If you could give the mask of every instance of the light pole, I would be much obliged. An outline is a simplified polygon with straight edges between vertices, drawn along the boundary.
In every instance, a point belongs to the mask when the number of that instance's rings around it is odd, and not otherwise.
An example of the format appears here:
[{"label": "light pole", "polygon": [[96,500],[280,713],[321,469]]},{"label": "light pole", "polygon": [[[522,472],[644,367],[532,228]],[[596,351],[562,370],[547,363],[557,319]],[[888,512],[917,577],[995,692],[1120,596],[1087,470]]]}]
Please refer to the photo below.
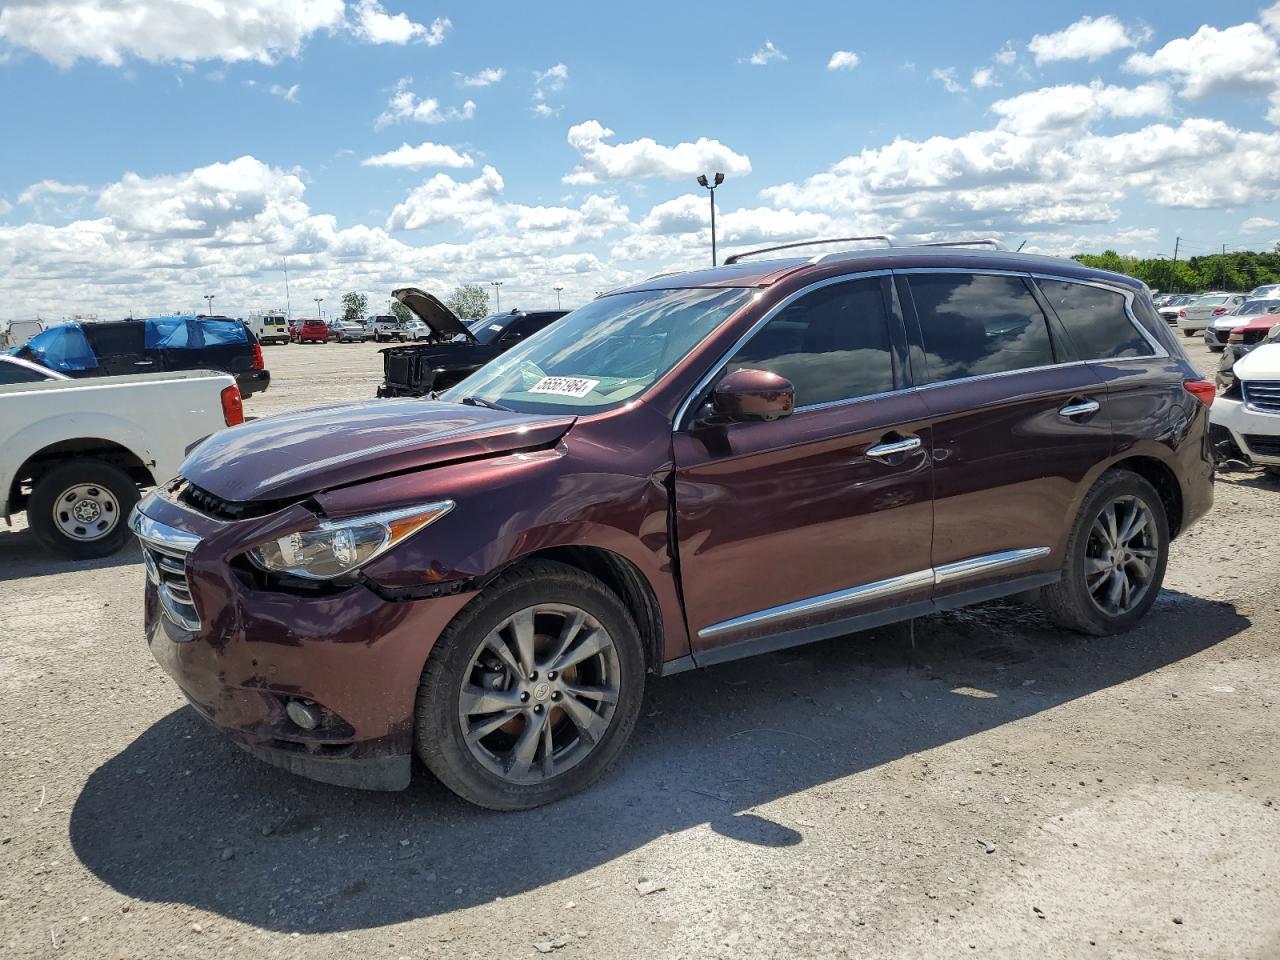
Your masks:
[{"label": "light pole", "polygon": [[554,289],[557,299],[557,309],[559,310],[561,307],[561,293],[564,289],[563,286],[556,286],[552,289]]},{"label": "light pole", "polygon": [[323,302],[324,298],[320,297],[316,297],[312,299],[315,303],[317,308],[317,316],[321,316],[320,308],[320,304]]},{"label": "light pole", "polygon": [[711,231],[713,267],[717,265],[715,215],[715,189],[723,183],[725,178],[724,173],[716,172],[711,183],[705,174],[698,176],[697,183],[704,188],[709,189],[711,209]]},{"label": "light pole", "polygon": [[283,268],[286,291],[287,322],[291,322],[291,301],[289,287],[287,268],[287,253],[283,258]]},{"label": "light pole", "polygon": [[215,298],[214,295],[204,295],[203,299],[207,300],[207,305],[208,315],[212,316],[212,303]]},{"label": "light pole", "polygon": [[501,281],[490,281],[490,285],[495,288],[495,313],[501,313],[500,302],[500,288],[504,283]]}]

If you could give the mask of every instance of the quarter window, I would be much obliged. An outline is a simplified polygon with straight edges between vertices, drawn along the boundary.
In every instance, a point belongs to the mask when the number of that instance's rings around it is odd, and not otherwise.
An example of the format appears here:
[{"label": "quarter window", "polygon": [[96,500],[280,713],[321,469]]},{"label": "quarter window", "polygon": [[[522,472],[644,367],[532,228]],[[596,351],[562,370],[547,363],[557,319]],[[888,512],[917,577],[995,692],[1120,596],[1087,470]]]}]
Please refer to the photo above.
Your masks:
[{"label": "quarter window", "polygon": [[1125,298],[1120,293],[1082,284],[1060,281],[1039,280],[1040,288],[1065,327],[1068,335],[1081,360],[1110,359],[1153,355],[1154,351],[1129,318],[1125,308]]},{"label": "quarter window", "polygon": [[1022,277],[974,274],[911,275],[909,285],[919,321],[926,357],[925,382],[933,383],[982,375],[1046,366],[1055,362],[1045,316]]},{"label": "quarter window", "polygon": [[725,372],[746,368],[769,370],[789,379],[795,387],[797,406],[852,399],[894,390],[894,373],[887,317],[879,278],[834,284],[799,298],[776,315],[730,359]]}]

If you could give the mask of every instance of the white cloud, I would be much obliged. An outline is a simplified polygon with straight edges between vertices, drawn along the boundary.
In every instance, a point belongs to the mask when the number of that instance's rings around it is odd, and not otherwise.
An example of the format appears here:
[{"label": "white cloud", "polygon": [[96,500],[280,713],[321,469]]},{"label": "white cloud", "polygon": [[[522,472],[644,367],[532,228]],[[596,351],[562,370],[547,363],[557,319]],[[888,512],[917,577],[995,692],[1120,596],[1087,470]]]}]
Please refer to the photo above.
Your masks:
[{"label": "white cloud", "polygon": [[964,92],[965,87],[957,81],[957,70],[953,67],[937,68],[932,70],[932,77],[942,83],[945,90],[949,93],[957,93]]},{"label": "white cloud", "polygon": [[971,77],[971,85],[976,89],[982,89],[1001,85],[996,77],[994,69],[989,67],[975,69]]},{"label": "white cloud", "polygon": [[408,121],[433,124],[474,118],[475,102],[468,100],[460,107],[443,108],[435,97],[420,98],[410,88],[413,82],[411,77],[403,77],[395,86],[386,109],[375,121],[375,128],[381,128],[400,121]]},{"label": "white cloud", "polygon": [[1280,221],[1264,217],[1259,217],[1255,216],[1247,219],[1242,223],[1240,228],[1243,233],[1254,233],[1273,229],[1280,226]]},{"label": "white cloud", "polygon": [[767,65],[774,62],[782,62],[788,59],[786,55],[774,45],[771,40],[766,40],[764,45],[748,57],[739,59],[738,63],[747,63],[759,66]]},{"label": "white cloud", "polygon": [[842,71],[851,70],[857,67],[860,62],[860,58],[857,53],[850,51],[839,50],[832,53],[826,67],[827,71]]},{"label": "white cloud", "polygon": [[543,71],[535,72],[532,96],[532,110],[537,116],[548,117],[559,113],[559,107],[552,108],[546,101],[548,94],[557,93],[563,90],[567,82],[569,74],[567,66],[563,63],[558,63]]},{"label": "white cloud", "polygon": [[309,0],[305,2],[263,2],[259,0],[223,0],[195,3],[184,0],[7,0],[0,12],[0,42],[29,50],[64,68],[83,58],[118,67],[130,56],[154,63],[169,61],[190,62],[213,59],[229,62],[253,61],[270,64],[284,56],[296,56],[305,41],[319,31],[336,29],[343,24],[343,0]]},{"label": "white cloud", "polygon": [[387,230],[412,230],[447,222],[468,223],[473,229],[485,226],[485,219],[493,214],[495,200],[504,188],[504,180],[494,167],[486,165],[473,181],[460,182],[443,173],[437,174],[410,192],[406,199],[394,208],[387,221]]},{"label": "white cloud", "polygon": [[45,198],[52,196],[82,196],[90,193],[90,187],[80,184],[68,184],[52,179],[45,179],[29,186],[18,195],[17,202],[22,205],[35,205]]},{"label": "white cloud", "polygon": [[13,207],[4,197],[0,197],[0,217],[12,211]]},{"label": "white cloud", "polygon": [[1007,42],[1004,47],[995,54],[994,59],[996,63],[1002,66],[1010,66],[1016,62],[1018,54],[1016,50],[1011,42]]},{"label": "white cloud", "polygon": [[1221,30],[1204,24],[1192,37],[1174,39],[1151,54],[1135,53],[1126,60],[1125,69],[1141,75],[1170,75],[1182,81],[1180,95],[1191,100],[1218,94],[1274,92],[1280,82],[1280,50],[1275,39],[1256,23],[1245,23]]},{"label": "white cloud", "polygon": [[991,110],[1001,117],[998,127],[1023,134],[1038,134],[1054,131],[1074,131],[1103,116],[1130,118],[1145,116],[1167,116],[1173,112],[1170,90],[1162,84],[1154,83],[1132,88],[1104,85],[1098,80],[1087,86],[1075,84],[1041,88],[992,103]]},{"label": "white cloud", "polygon": [[1085,16],[1062,30],[1051,34],[1036,34],[1027,46],[1038,64],[1057,61],[1082,59],[1092,62],[1117,51],[1136,46],[1150,38],[1150,29],[1128,27],[1112,14],[1096,17]]},{"label": "white cloud", "polygon": [[472,75],[455,74],[461,86],[478,88],[485,87],[498,83],[505,77],[506,72],[505,68],[497,68],[489,67],[481,70],[477,73]]},{"label": "white cloud", "polygon": [[290,102],[298,102],[298,95],[300,91],[300,84],[294,84],[287,87],[277,84],[273,84],[269,89],[270,93],[283,99]]},{"label": "white cloud", "polygon": [[391,151],[369,157],[362,161],[362,166],[414,169],[428,167],[465,168],[475,166],[471,155],[459,152],[450,146],[433,143],[428,141],[415,146],[404,143],[399,147]]},{"label": "white cloud", "polygon": [[448,18],[437,18],[428,26],[413,21],[404,13],[389,15],[378,0],[358,0],[353,7],[354,19],[349,28],[359,38],[370,43],[404,45],[411,42],[420,42],[430,46],[436,46],[442,43],[448,30],[453,26]]},{"label": "white cloud", "polygon": [[728,175],[742,175],[751,172],[750,160],[716,140],[700,138],[695,142],[684,142],[671,146],[665,146],[648,137],[613,145],[604,141],[615,133],[594,119],[571,127],[568,132],[568,142],[581,156],[581,162],[562,180],[571,184],[591,184],[615,180],[661,177],[675,179],[696,177],[700,173],[722,172]]}]

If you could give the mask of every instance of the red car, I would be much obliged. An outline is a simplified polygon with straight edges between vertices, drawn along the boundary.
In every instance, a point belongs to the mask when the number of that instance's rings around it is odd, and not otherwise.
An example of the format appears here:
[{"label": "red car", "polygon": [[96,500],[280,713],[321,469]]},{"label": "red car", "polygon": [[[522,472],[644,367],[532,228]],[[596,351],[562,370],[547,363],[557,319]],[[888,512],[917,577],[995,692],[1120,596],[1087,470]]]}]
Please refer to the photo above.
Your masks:
[{"label": "red car", "polygon": [[296,343],[317,342],[328,343],[331,336],[330,328],[324,319],[317,318],[305,318],[299,324],[293,338]]},{"label": "red car", "polygon": [[[525,809],[569,795],[602,775],[627,741],[639,717],[648,675],[663,676],[1005,596],[1034,594],[1057,624],[1096,636],[1132,629],[1155,603],[1173,540],[1211,507],[1213,466],[1204,434],[1215,387],[1199,377],[1139,281],[1060,259],[971,248],[894,247],[739,262],[708,270],[660,276],[601,296],[516,345],[434,399],[366,401],[265,418],[210,436],[132,515],[149,569],[143,615],[149,650],[199,713],[256,756],[300,774],[353,787],[405,788],[415,754],[449,789],[491,809]],[[795,727],[825,722],[797,699]]]}]

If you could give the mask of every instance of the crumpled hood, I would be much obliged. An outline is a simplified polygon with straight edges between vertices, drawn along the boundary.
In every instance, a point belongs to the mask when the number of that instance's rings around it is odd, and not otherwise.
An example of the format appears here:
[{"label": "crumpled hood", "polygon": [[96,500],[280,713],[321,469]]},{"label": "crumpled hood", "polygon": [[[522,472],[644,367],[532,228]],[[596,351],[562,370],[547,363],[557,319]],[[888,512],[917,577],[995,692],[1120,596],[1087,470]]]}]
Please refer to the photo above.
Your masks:
[{"label": "crumpled hood", "polygon": [[331,405],[254,421],[217,433],[199,446],[183,464],[180,475],[197,486],[229,501],[275,500],[301,496],[389,474],[468,458],[496,455],[550,445],[566,433],[576,418],[517,413],[459,404],[408,399],[368,401]]},{"label": "crumpled hood", "polygon": [[1259,346],[1234,363],[1232,370],[1237,379],[1247,382],[1266,380],[1280,380],[1280,343],[1273,343]]}]

